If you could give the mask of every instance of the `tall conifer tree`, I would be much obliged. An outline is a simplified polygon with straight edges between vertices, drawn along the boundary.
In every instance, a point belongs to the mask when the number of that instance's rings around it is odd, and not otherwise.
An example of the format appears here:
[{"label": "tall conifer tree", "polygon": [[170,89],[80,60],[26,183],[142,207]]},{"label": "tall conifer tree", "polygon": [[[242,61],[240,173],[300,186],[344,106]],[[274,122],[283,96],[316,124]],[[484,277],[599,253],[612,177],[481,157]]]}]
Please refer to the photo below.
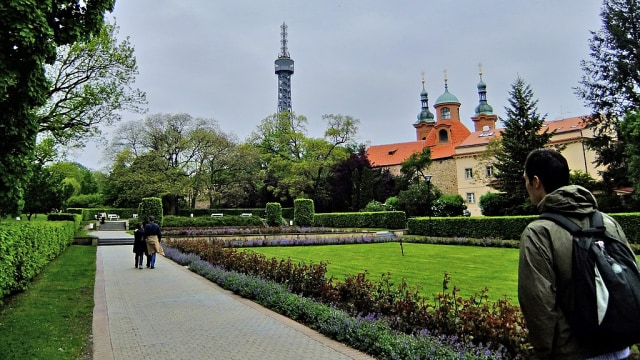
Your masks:
[{"label": "tall conifer tree", "polygon": [[[584,73],[576,93],[591,110],[591,115],[585,118],[587,125],[594,130],[594,137],[586,142],[597,154],[596,164],[607,166],[602,178],[610,191],[617,187],[631,185],[628,178],[629,156],[624,155],[625,144],[624,133],[619,130],[626,113],[640,109],[640,3],[636,0],[604,0],[601,12],[602,26],[600,30],[591,33],[592,37],[589,42],[590,50],[590,59],[581,61],[581,66]],[[633,116],[628,119],[633,122],[637,117]]]},{"label": "tall conifer tree", "polygon": [[524,185],[523,174],[526,157],[530,151],[544,147],[549,141],[552,134],[546,130],[542,131],[545,117],[539,114],[537,108],[538,100],[533,99],[534,95],[533,90],[522,78],[518,77],[512,85],[510,92],[509,106],[505,108],[507,119],[500,119],[504,124],[504,129],[501,138],[501,148],[496,155],[496,177],[498,181],[497,188],[504,193],[503,197],[506,201],[505,206],[507,213],[517,214],[522,212],[522,207],[528,196]]}]

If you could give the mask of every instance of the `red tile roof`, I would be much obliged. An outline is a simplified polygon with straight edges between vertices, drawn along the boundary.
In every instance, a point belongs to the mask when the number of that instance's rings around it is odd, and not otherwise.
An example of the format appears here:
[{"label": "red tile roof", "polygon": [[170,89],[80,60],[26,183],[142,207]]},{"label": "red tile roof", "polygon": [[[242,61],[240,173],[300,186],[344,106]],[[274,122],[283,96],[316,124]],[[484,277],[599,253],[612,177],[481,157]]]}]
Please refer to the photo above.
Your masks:
[{"label": "red tile roof", "polygon": [[[466,126],[459,121],[455,120],[441,120],[436,123],[432,131],[430,131],[426,139],[418,141],[370,146],[367,150],[367,155],[373,167],[381,167],[399,165],[408,158],[411,154],[422,151],[425,146],[431,147],[431,159],[435,160],[447,158],[454,156],[456,147],[462,147],[485,146],[491,139],[499,138],[504,129],[492,129],[486,132],[480,131],[471,133]],[[546,121],[542,131],[546,129],[560,133],[578,131],[584,128],[584,124],[581,117],[574,117],[553,121]],[[451,137],[450,142],[443,144],[439,143],[439,137],[438,132],[442,129],[448,130]]]},{"label": "red tile roof", "polygon": [[[545,121],[541,131],[548,129],[557,133],[564,133],[584,129],[585,124],[582,121],[582,117],[573,117],[564,119],[552,121]],[[492,129],[488,131],[477,131],[472,133],[462,142],[457,146],[460,147],[485,146],[491,139],[499,138],[504,129],[500,128],[501,129]]]},{"label": "red tile roof", "polygon": [[[370,146],[367,152],[367,156],[374,167],[391,166],[400,164],[408,158],[411,154],[422,151],[425,146],[431,147],[431,160],[447,158],[455,155],[455,146],[469,136],[470,132],[460,121],[452,120],[438,121],[431,132],[430,130],[426,140],[402,143],[379,145]],[[449,142],[440,144],[438,132],[442,129],[447,130],[450,137]]]},{"label": "red tile roof", "polygon": [[414,142],[397,143],[393,144],[377,145],[371,146],[367,149],[366,154],[373,167],[391,166],[400,164],[408,158],[411,154],[421,152],[425,146],[425,141],[412,141]]}]

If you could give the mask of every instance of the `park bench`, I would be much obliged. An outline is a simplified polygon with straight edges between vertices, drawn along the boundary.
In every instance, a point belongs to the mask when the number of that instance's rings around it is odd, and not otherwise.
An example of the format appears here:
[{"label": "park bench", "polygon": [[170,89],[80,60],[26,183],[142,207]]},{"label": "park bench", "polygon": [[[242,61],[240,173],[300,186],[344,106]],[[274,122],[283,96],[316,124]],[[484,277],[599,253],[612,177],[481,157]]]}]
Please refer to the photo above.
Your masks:
[{"label": "park bench", "polygon": [[243,213],[239,216],[244,217],[250,217],[254,215],[251,213]]},{"label": "park bench", "polygon": [[213,213],[212,212],[211,217],[221,217],[224,215],[221,213]]},{"label": "park bench", "polygon": [[110,221],[113,220],[117,220],[119,219],[119,215],[115,214],[108,214],[107,217]]}]

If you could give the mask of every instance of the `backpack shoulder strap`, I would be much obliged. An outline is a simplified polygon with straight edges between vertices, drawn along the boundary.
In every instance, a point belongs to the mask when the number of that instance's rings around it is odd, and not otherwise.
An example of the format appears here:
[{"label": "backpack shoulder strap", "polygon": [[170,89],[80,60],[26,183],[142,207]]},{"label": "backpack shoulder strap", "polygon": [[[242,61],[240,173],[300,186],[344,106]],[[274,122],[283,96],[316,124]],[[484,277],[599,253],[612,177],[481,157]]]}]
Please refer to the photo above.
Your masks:
[{"label": "backpack shoulder strap", "polygon": [[590,226],[587,228],[582,228],[565,216],[558,213],[550,212],[544,212],[540,214],[539,218],[553,221],[554,222],[574,235],[595,234],[603,233],[605,230],[602,213],[596,209],[591,215],[589,220]]},{"label": "backpack shoulder strap", "polygon": [[574,235],[579,233],[582,229],[581,227],[569,219],[565,216],[558,213],[550,212],[544,212],[539,215],[540,219],[550,220],[565,229],[569,232]]}]

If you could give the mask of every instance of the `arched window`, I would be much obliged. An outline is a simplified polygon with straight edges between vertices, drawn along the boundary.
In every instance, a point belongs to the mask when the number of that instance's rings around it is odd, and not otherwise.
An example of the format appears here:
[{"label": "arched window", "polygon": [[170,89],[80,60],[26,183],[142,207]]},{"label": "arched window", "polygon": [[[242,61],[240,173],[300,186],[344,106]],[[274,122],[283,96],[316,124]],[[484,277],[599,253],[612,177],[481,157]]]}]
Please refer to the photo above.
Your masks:
[{"label": "arched window", "polygon": [[450,119],[451,117],[451,113],[449,108],[447,107],[443,107],[441,110],[441,116],[443,120]]},{"label": "arched window", "polygon": [[443,129],[442,128],[439,132],[439,140],[441,143],[444,142],[448,142],[448,137],[447,130]]}]

